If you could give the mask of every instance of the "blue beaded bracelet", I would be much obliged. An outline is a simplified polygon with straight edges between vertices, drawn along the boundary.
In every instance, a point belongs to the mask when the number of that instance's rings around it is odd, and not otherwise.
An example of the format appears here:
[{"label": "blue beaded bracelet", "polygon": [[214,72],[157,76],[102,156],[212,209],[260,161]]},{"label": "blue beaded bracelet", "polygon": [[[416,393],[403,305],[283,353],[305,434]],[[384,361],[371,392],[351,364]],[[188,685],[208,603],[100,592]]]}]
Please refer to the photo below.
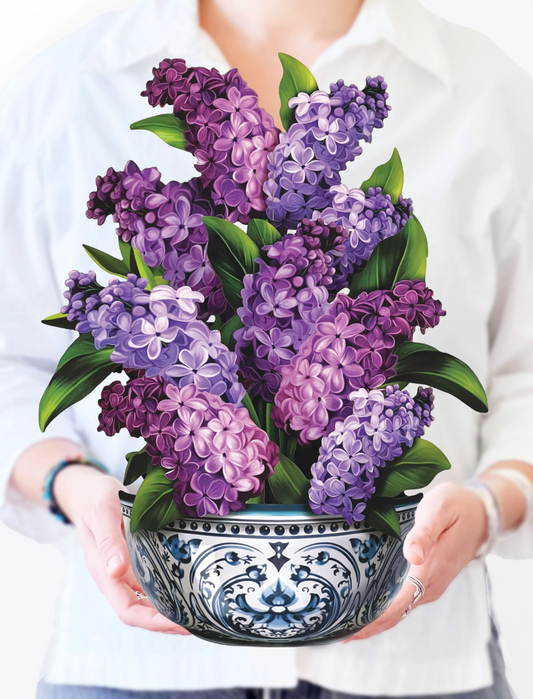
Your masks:
[{"label": "blue beaded bracelet", "polygon": [[43,486],[43,500],[48,503],[48,508],[53,515],[63,523],[68,524],[72,523],[69,519],[63,512],[59,506],[55,498],[53,488],[55,479],[60,471],[71,465],[85,465],[93,467],[106,473],[109,473],[108,468],[98,460],[79,457],[74,459],[66,459],[57,464],[48,474]]}]

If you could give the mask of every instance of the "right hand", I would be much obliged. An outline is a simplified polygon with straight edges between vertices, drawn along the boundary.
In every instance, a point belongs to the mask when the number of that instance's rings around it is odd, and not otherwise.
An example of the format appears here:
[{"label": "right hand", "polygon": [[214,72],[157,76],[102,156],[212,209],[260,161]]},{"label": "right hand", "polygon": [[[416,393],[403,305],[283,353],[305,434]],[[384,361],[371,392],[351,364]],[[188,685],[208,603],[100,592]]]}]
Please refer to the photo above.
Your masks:
[{"label": "right hand", "polygon": [[167,619],[156,610],[147,599],[139,600],[135,591],[142,592],[132,569],[123,530],[123,520],[118,494],[124,487],[119,481],[89,466],[73,465],[64,469],[57,475],[54,485],[54,494],[59,505],[75,526],[82,546],[89,572],[123,623],[149,630],[182,635],[189,634],[185,629]]}]

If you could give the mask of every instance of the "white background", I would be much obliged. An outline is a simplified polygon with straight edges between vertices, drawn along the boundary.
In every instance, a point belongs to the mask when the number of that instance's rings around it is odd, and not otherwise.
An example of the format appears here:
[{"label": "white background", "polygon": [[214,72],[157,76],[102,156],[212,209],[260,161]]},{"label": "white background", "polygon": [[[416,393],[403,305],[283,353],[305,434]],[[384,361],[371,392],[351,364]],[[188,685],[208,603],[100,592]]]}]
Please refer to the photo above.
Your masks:
[{"label": "white background", "polygon": [[[51,546],[40,546],[0,526],[0,698],[5,699],[33,699],[45,651],[53,630],[54,611],[61,585],[64,567],[61,555]],[[63,36],[83,26],[102,13],[131,6],[132,0],[21,0],[17,1],[0,0],[0,89],[31,59]],[[507,664],[508,675],[519,699],[533,699],[533,561],[517,562],[491,558],[488,562],[492,580],[494,602]],[[533,75],[533,0],[422,0],[428,8],[452,21],[475,28],[487,34],[521,65]]]}]

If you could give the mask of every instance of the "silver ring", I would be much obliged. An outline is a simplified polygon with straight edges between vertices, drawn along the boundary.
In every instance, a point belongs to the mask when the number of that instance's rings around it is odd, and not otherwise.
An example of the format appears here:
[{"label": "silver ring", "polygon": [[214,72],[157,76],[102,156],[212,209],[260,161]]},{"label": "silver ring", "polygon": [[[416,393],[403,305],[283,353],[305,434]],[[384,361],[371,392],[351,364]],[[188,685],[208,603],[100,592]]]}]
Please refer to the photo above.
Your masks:
[{"label": "silver ring", "polygon": [[402,615],[402,619],[406,617],[407,615],[411,613],[412,609],[412,605],[409,605],[405,610],[403,614]]},{"label": "silver ring", "polygon": [[409,606],[413,607],[421,598],[425,592],[425,587],[423,583],[419,579],[409,574],[405,581],[411,583],[415,587],[415,591],[412,605]]},{"label": "silver ring", "polygon": [[147,594],[146,596],[143,592],[137,591],[135,591],[135,595],[137,596],[138,600],[142,600],[147,599]]}]

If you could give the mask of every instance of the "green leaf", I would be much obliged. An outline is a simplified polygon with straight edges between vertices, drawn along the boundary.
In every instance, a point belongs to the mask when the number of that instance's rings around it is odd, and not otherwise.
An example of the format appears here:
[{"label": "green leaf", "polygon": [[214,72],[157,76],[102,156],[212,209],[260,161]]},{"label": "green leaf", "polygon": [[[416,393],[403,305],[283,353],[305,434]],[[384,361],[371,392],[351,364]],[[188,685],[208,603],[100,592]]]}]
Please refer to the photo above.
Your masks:
[{"label": "green leaf", "polygon": [[94,343],[94,339],[91,333],[83,333],[69,346],[60,359],[56,368],[56,372],[69,361],[75,357],[95,354],[100,350],[97,350]]},{"label": "green leaf", "polygon": [[131,513],[130,531],[133,533],[139,529],[151,531],[158,531],[176,520],[179,516],[179,511],[173,499],[173,483],[166,477],[164,468],[158,466],[148,472],[135,497]]},{"label": "green leaf", "polygon": [[377,167],[372,174],[370,178],[361,184],[361,189],[367,194],[369,188],[382,187],[382,193],[390,195],[392,203],[396,204],[403,188],[404,178],[403,166],[397,149],[395,148],[389,161]]},{"label": "green leaf", "polygon": [[76,326],[78,321],[69,321],[67,318],[67,314],[61,313],[57,313],[47,317],[41,321],[43,324],[54,327],[73,330]]},{"label": "green leaf", "polygon": [[146,264],[143,259],[141,253],[135,248],[133,248],[134,256],[137,268],[141,277],[147,280],[148,284],[146,288],[149,291],[153,289],[157,284],[154,276],[150,268]]},{"label": "green leaf", "polygon": [[396,538],[401,539],[401,533],[399,520],[394,505],[394,499],[390,498],[372,498],[367,504],[364,512],[366,524],[371,527],[379,531]]},{"label": "green leaf", "polygon": [[131,260],[133,252],[133,249],[130,243],[126,242],[119,236],[118,240],[119,242],[119,247],[121,255],[124,265],[129,273],[131,270]]},{"label": "green leaf", "polygon": [[268,479],[268,483],[276,500],[282,504],[299,504],[306,503],[309,489],[309,481],[295,463],[290,460],[284,454],[280,453],[278,463],[275,467],[272,476]]},{"label": "green leaf", "polygon": [[404,342],[396,347],[395,352],[399,358],[396,367],[396,376],[388,383],[401,381],[425,384],[453,395],[474,410],[484,413],[488,411],[487,397],[482,385],[477,377],[467,364],[452,355],[441,352],[431,346],[420,343]]},{"label": "green leaf", "polygon": [[375,482],[376,486],[375,497],[395,497],[406,490],[427,487],[439,472],[450,469],[451,465],[444,453],[433,444],[425,440],[419,438],[414,440],[413,446],[405,451],[401,456],[386,464],[380,471],[379,477]]},{"label": "green leaf", "polygon": [[425,277],[428,250],[426,236],[420,224],[416,218],[411,218],[400,232],[395,235],[380,242],[376,247],[363,271],[354,276],[350,284],[350,297],[355,298],[364,291],[369,292],[377,290],[388,290],[393,288],[396,282],[405,279],[411,280],[418,279],[424,281]]},{"label": "green leaf", "polygon": [[242,401],[244,407],[247,409],[251,419],[259,428],[261,428],[261,424],[258,416],[254,406],[247,392],[246,392],[244,397]]},{"label": "green leaf", "polygon": [[150,457],[143,448],[142,450],[126,454],[127,465],[124,477],[123,484],[126,486],[130,485],[139,478],[145,476],[153,467]]},{"label": "green leaf", "polygon": [[159,115],[138,121],[130,125],[130,130],[148,130],[155,134],[170,146],[183,150],[187,147],[187,142],[184,134],[188,127],[186,122],[179,119],[172,114],[159,114]]},{"label": "green leaf", "polygon": [[124,261],[114,257],[94,247],[84,244],[83,247],[92,259],[105,271],[111,274],[122,277],[126,277],[129,271],[124,262]]},{"label": "green leaf", "polygon": [[262,219],[252,219],[248,225],[247,230],[247,234],[260,249],[267,245],[271,245],[281,240],[281,235],[275,227],[267,221]]},{"label": "green leaf", "polygon": [[204,216],[203,221],[207,228],[209,236],[208,253],[210,262],[221,281],[224,295],[231,306],[236,309],[242,306],[241,292],[244,286],[243,281],[245,274],[254,273],[257,269],[256,258],[260,257],[260,251],[256,244],[239,228],[233,224],[220,218]]},{"label": "green leaf", "polygon": [[279,430],[275,424],[271,417],[271,413],[273,408],[274,407],[272,403],[266,403],[266,428],[265,430],[270,440],[271,441],[279,446]]},{"label": "green leaf", "polygon": [[306,66],[298,60],[287,54],[283,53],[278,53],[283,69],[283,75],[279,87],[280,103],[280,116],[282,124],[286,131],[296,121],[294,112],[296,112],[288,106],[288,101],[302,92],[309,94],[319,89],[315,78]]},{"label": "green leaf", "polygon": [[170,285],[170,281],[166,279],[165,279],[161,276],[154,276],[155,286],[166,285]]},{"label": "green leaf", "polygon": [[114,348],[105,348],[90,354],[82,354],[69,359],[53,376],[41,399],[39,407],[39,422],[40,428],[43,433],[51,421],[66,409],[84,398],[108,377],[110,373],[120,367],[109,359]]},{"label": "green leaf", "polygon": [[224,324],[220,329],[221,337],[221,342],[227,346],[232,351],[234,350],[236,342],[235,337],[235,332],[239,329],[245,327],[240,317],[236,314]]}]

